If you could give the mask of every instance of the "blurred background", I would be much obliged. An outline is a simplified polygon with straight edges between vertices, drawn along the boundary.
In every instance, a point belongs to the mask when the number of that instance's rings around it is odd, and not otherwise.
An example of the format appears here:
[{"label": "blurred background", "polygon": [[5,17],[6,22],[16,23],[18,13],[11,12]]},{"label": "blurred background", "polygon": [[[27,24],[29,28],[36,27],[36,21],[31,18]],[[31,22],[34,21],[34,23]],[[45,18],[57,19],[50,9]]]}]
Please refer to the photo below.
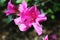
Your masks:
[{"label": "blurred background", "polygon": [[[6,16],[3,12],[6,8],[7,10],[7,5],[9,0],[0,0],[0,40],[42,40],[42,39],[47,33],[49,36],[49,40],[60,40],[60,0],[26,0],[27,4],[28,2],[28,7],[30,7],[34,5],[34,4],[37,5],[38,9],[42,12],[46,14],[47,18],[47,21],[46,21],[42,23],[43,27],[43,34],[40,36],[38,36],[34,30],[34,28],[33,27],[28,30],[25,32],[20,32],[18,26],[15,25],[13,20],[10,20],[13,18],[11,17],[16,18],[15,14],[13,17],[12,15],[8,17],[9,16]],[[21,0],[12,0],[12,4],[16,5],[18,8],[18,5],[23,1]],[[53,34],[53,38],[52,36]]]}]

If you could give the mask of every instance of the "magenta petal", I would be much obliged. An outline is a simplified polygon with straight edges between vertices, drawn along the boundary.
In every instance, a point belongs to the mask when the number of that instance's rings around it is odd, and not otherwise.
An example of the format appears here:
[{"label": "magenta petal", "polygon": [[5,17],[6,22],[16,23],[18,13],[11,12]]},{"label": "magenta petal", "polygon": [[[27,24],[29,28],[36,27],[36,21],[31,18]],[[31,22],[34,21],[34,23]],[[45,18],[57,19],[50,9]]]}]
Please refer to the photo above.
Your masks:
[{"label": "magenta petal", "polygon": [[24,24],[19,24],[21,25],[18,25],[20,31],[25,31],[29,28]]},{"label": "magenta petal", "polygon": [[17,25],[21,23],[22,21],[21,22],[21,17],[14,19],[15,24]]},{"label": "magenta petal", "polygon": [[32,23],[34,28],[38,35],[41,35],[42,33],[42,26],[41,25],[36,23]]},{"label": "magenta petal", "polygon": [[48,35],[47,35],[42,39],[44,40],[48,40]]},{"label": "magenta petal", "polygon": [[35,14],[38,15],[40,14],[40,12],[37,8],[36,6],[32,6],[29,10],[30,12]]}]

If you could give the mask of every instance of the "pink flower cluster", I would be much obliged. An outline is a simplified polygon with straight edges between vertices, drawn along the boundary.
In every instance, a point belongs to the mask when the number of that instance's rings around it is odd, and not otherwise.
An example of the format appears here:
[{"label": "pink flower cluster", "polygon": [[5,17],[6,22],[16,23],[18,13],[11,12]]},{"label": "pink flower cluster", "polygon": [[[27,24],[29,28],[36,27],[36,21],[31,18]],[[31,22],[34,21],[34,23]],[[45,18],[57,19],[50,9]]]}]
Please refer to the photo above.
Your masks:
[{"label": "pink flower cluster", "polygon": [[25,0],[22,1],[22,4],[19,4],[18,8],[17,10],[16,6],[11,3],[11,0],[8,2],[7,10],[4,11],[7,16],[11,14],[13,14],[19,11],[19,14],[16,16],[20,16],[15,19],[14,20],[15,24],[18,25],[20,31],[24,31],[23,32],[27,30],[32,27],[32,24],[37,34],[40,35],[42,34],[42,25],[38,23],[41,22],[46,21],[47,20],[47,16],[46,18],[45,14],[42,13],[42,15],[38,9],[37,9],[36,5],[33,6],[29,8],[28,6],[27,8],[27,2],[26,4]]}]

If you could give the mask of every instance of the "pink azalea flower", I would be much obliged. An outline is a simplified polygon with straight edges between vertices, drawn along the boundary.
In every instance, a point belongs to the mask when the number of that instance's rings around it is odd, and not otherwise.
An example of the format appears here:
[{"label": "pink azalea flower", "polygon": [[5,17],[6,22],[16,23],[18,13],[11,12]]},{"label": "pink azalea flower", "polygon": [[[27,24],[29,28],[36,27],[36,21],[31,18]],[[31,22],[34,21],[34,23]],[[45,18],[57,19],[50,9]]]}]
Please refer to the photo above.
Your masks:
[{"label": "pink azalea flower", "polygon": [[47,35],[42,39],[44,40],[48,40],[48,35]]},{"label": "pink azalea flower", "polygon": [[[31,26],[32,28],[32,24],[34,28],[38,35],[41,35],[42,33],[42,27],[39,23],[39,22],[47,20],[46,16],[44,15],[46,14],[40,14],[40,13],[36,6],[32,6],[31,8],[27,8],[27,4],[23,4],[26,3],[25,1],[23,2],[22,3],[20,7],[22,8],[19,9],[21,13],[20,12],[20,17],[15,19],[14,20],[15,24],[18,25],[18,26],[20,30],[21,31],[25,31],[29,29]],[[24,6],[24,7],[23,8],[23,6]]]},{"label": "pink azalea flower", "polygon": [[7,15],[5,16],[7,16],[11,14],[13,14],[17,12],[17,7],[16,9],[15,4],[14,6],[11,2],[11,0],[8,2],[7,8],[8,9],[3,12]]}]

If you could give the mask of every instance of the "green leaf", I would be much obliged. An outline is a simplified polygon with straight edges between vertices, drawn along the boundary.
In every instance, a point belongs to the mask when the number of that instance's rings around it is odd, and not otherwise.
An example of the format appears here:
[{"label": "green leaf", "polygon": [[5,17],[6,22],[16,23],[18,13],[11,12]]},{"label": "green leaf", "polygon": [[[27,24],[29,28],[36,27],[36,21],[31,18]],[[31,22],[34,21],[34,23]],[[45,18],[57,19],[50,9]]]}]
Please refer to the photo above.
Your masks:
[{"label": "green leaf", "polygon": [[[16,0],[16,3],[22,3],[22,0]],[[29,0],[26,0],[27,3]]]},{"label": "green leaf", "polygon": [[48,13],[52,13],[54,12],[50,9],[48,9],[47,11]]},{"label": "green leaf", "polygon": [[23,1],[21,0],[16,0],[16,3],[21,3]]},{"label": "green leaf", "polygon": [[26,2],[29,2],[29,0],[26,0]]},{"label": "green leaf", "polygon": [[11,22],[13,19],[12,20],[12,15],[11,15],[9,16],[7,17],[9,18],[5,18],[4,17],[3,22],[7,24]]},{"label": "green leaf", "polygon": [[8,22],[12,21],[12,15],[9,15],[8,18]]},{"label": "green leaf", "polygon": [[40,0],[35,0],[35,3],[33,4],[37,5],[38,4]]},{"label": "green leaf", "polygon": [[51,15],[51,19],[53,19],[54,21],[55,17],[54,15],[53,15]]},{"label": "green leaf", "polygon": [[45,2],[42,2],[41,5],[44,6],[45,4]]},{"label": "green leaf", "polygon": [[0,5],[3,6],[3,5],[6,0],[0,0]]}]

